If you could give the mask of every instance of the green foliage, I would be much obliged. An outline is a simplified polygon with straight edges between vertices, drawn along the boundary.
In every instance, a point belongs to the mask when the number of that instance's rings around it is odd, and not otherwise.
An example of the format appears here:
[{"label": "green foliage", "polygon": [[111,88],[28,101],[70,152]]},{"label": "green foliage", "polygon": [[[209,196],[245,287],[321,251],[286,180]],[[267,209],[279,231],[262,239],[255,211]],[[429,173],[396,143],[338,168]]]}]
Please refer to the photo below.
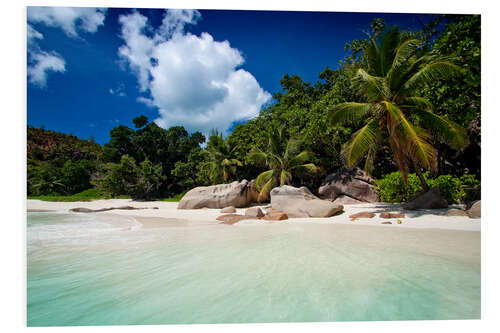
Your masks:
[{"label": "green foliage", "polygon": [[170,172],[174,176],[178,186],[187,190],[197,186],[202,186],[210,184],[209,172],[203,166],[208,160],[208,152],[198,147],[193,149],[192,149],[187,157],[187,161],[177,161],[174,166],[174,169]]},{"label": "green foliage", "polygon": [[112,197],[122,194],[130,195],[133,191],[133,187],[137,184],[137,166],[134,158],[128,155],[123,155],[121,158],[120,163],[108,163],[102,166],[102,170],[96,174],[93,180],[93,184],[104,193]]},{"label": "green foliage", "polygon": [[[280,81],[281,91],[274,93],[274,101],[265,107],[257,117],[236,126],[226,138],[216,132],[208,138],[206,148],[199,147],[206,139],[200,132],[188,133],[181,125],[163,129],[143,115],[133,119],[134,129],[121,125],[110,130],[110,140],[101,147],[92,140],[81,140],[74,136],[28,126],[28,196],[52,195],[56,198],[85,190],[96,184],[105,196],[131,196],[135,198],[176,198],[178,194],[197,186],[254,178],[264,194],[277,184],[285,183],[317,189],[324,175],[335,171],[346,164],[362,163],[376,178],[399,169],[406,175],[413,169],[425,168],[454,175],[473,174],[480,176],[480,80],[480,15],[441,15],[417,31],[401,31],[394,27],[387,27],[382,19],[373,20],[370,37],[346,43],[347,57],[339,62],[337,70],[327,68],[319,74],[317,83],[304,82],[298,75],[286,74]],[[420,190],[418,177],[409,173],[407,189],[399,176],[386,176],[382,191],[389,201],[406,200]],[[428,179],[429,185],[438,184],[452,202],[468,193],[456,192],[458,178],[462,185],[475,184],[477,180],[445,176]],[[286,139],[270,139],[279,127],[286,128]],[[447,24],[439,34],[443,22]],[[467,147],[467,135],[471,142]]]},{"label": "green foliage", "polygon": [[[98,190],[93,188],[91,188],[75,194],[67,196],[59,195],[48,195],[32,196],[28,196],[28,199],[47,201],[64,202],[87,201],[97,200],[106,198],[105,194]],[[119,198],[125,198],[124,196]]]},{"label": "green foliage", "polygon": [[48,130],[28,126],[27,133],[27,155],[28,159],[27,172],[27,189],[28,195],[48,195],[52,194],[67,195],[79,192],[90,187],[89,179],[91,174],[95,169],[95,161],[101,150],[101,146],[90,140],[82,140],[74,136]]},{"label": "green foliage", "polygon": [[96,170],[96,165],[95,161],[84,159],[77,161],[73,161],[69,160],[65,162],[62,168],[62,172],[61,179],[62,183],[65,187],[66,191],[73,194],[80,192],[91,187],[90,180],[91,176]]},{"label": "green foliage", "polygon": [[208,172],[209,177],[213,184],[224,183],[230,181],[232,175],[236,174],[237,167],[243,166],[242,162],[235,158],[234,148],[231,144],[232,141],[224,140],[222,133],[218,133],[216,130],[209,137],[207,145],[208,161],[201,165],[204,172]]},{"label": "green foliage", "polygon": [[481,17],[477,15],[447,15],[441,18],[446,19],[448,23],[443,31],[437,38],[433,46],[433,52],[441,56],[453,57],[458,64],[466,70],[463,75],[445,80],[436,80],[423,89],[422,93],[435,107],[435,113],[453,120],[467,129],[471,144],[460,155],[440,143],[437,146],[440,152],[440,168],[441,172],[457,174],[472,173],[480,176],[481,168],[481,71]]},{"label": "green foliage", "polygon": [[[416,174],[413,173],[408,175],[408,184],[405,185],[401,172],[397,171],[389,174],[380,179],[375,181],[381,201],[397,203],[406,201],[423,191],[421,184]],[[449,175],[441,175],[435,178],[429,178],[429,172],[422,173],[430,187],[439,187],[442,194],[449,203],[460,203],[471,199],[472,194],[471,190],[480,183],[474,175],[465,174],[460,177]]]},{"label": "green foliage", "polygon": [[38,164],[34,164],[28,167],[28,194],[36,195],[59,194],[67,194],[64,185],[62,181],[62,175],[61,168],[58,168],[55,164],[45,161]]},{"label": "green foliage", "polygon": [[173,176],[172,171],[175,167],[176,163],[186,163],[191,150],[199,148],[199,145],[205,141],[205,137],[201,133],[197,132],[190,134],[181,126],[174,126],[167,129],[163,129],[154,123],[147,123],[147,118],[144,116],[134,118],[134,123],[137,129],[135,130],[122,125],[113,128],[110,133],[110,141],[103,146],[103,150],[99,157],[99,161],[104,165],[108,163],[119,164],[122,156],[127,155],[134,158],[137,163],[148,160],[155,165],[161,165],[163,179],[169,179],[169,182],[162,182],[156,191],[162,196],[172,195],[186,189],[183,184],[182,174],[178,173],[179,176]]},{"label": "green foliage", "polygon": [[112,197],[120,195],[129,195],[135,199],[150,199],[159,196],[158,190],[165,178],[162,174],[162,169],[161,165],[153,165],[149,160],[145,160],[138,165],[133,157],[127,155],[123,155],[119,163],[108,163],[103,166],[103,171],[95,175],[94,183],[102,192]]},{"label": "green foliage", "polygon": [[395,27],[371,36],[368,41],[361,46],[363,57],[362,65],[355,72],[352,81],[362,97],[358,102],[348,102],[340,103],[329,109],[329,117],[333,126],[341,124],[363,125],[344,146],[342,153],[349,168],[365,158],[365,170],[369,172],[373,170],[375,154],[384,144],[388,143],[405,182],[411,165],[419,172],[421,167],[437,172],[437,152],[432,143],[432,133],[455,149],[463,148],[468,144],[466,132],[462,127],[450,120],[434,113],[432,103],[419,95],[421,89],[437,79],[452,77],[462,69],[446,58],[429,53],[426,49],[425,41],[416,39],[414,34],[404,33]]},{"label": "green foliage", "polygon": [[148,118],[146,116],[142,115],[138,117],[135,117],[133,120],[133,122],[135,127],[137,128],[141,128],[148,124]]},{"label": "green foliage", "polygon": [[319,170],[317,166],[313,163],[309,163],[314,155],[309,150],[302,150],[302,143],[299,139],[286,137],[284,126],[272,131],[268,135],[268,143],[265,150],[261,150],[257,148],[252,149],[248,155],[247,160],[256,164],[264,166],[268,169],[257,176],[255,180],[255,185],[259,193],[259,201],[268,200],[270,191],[276,186],[291,185],[295,174],[298,178],[315,176]]},{"label": "green foliage", "polygon": [[146,199],[150,199],[156,197],[159,195],[158,191],[165,178],[162,174],[162,165],[154,165],[147,159],[140,163],[137,169],[137,182],[130,194],[131,194],[133,198]]},{"label": "green foliage", "polygon": [[171,197],[160,199],[160,201],[171,202],[179,202],[182,198],[187,192],[187,190]]}]

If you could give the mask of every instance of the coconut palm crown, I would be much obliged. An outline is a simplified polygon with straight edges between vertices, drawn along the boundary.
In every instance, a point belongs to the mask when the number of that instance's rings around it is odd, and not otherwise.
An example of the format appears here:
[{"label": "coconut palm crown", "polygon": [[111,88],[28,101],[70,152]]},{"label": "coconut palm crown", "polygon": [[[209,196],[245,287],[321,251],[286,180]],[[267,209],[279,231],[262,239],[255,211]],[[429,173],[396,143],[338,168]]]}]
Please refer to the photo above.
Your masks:
[{"label": "coconut palm crown", "polygon": [[357,102],[348,102],[335,105],[329,112],[329,119],[334,126],[346,123],[363,125],[343,147],[342,154],[348,167],[352,167],[365,157],[365,170],[372,172],[375,154],[382,143],[388,141],[396,162],[406,183],[410,165],[414,167],[421,180],[424,190],[428,188],[421,174],[421,168],[436,172],[437,168],[437,152],[432,143],[432,134],[453,148],[459,150],[469,144],[465,129],[454,122],[434,113],[432,104],[425,98],[419,96],[419,90],[430,82],[459,74],[463,70],[453,63],[451,59],[439,57],[426,51],[424,42],[401,32],[394,27],[378,37],[371,37],[363,51],[364,67],[355,69],[352,82],[364,100]]},{"label": "coconut palm crown", "polygon": [[231,175],[235,175],[237,166],[243,166],[243,163],[234,157],[234,153],[235,147],[232,147],[228,141],[223,139],[223,134],[216,131],[212,131],[207,144],[208,157],[209,161],[203,164],[202,167],[208,169],[210,178],[213,184],[219,184],[217,183],[227,182]]},{"label": "coconut palm crown", "polygon": [[268,144],[265,151],[255,148],[246,156],[248,160],[259,165],[264,165],[270,169],[258,175],[255,181],[255,185],[259,193],[259,201],[268,200],[270,191],[275,187],[292,184],[293,174],[309,174],[318,172],[319,168],[314,163],[310,163],[312,156],[312,152],[305,150],[301,150],[302,142],[296,138],[291,138],[287,139],[283,127],[270,132],[268,136]]}]

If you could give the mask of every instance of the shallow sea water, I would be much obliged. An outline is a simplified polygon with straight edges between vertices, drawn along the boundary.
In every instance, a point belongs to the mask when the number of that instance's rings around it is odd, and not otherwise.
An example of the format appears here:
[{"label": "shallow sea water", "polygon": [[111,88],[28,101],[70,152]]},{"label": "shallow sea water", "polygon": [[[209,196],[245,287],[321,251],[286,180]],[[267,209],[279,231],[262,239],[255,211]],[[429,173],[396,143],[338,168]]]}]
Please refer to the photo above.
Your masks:
[{"label": "shallow sea water", "polygon": [[[129,217],[98,216],[94,214],[28,213],[27,237],[28,255],[27,310],[28,326],[220,323],[416,320],[447,319],[480,319],[480,239],[468,243],[460,239],[464,232],[445,232],[435,240],[449,245],[423,249],[420,242],[426,237],[425,232],[412,229],[397,232],[390,228],[288,223],[257,223],[229,226],[210,223],[195,225],[177,222],[161,228],[142,228],[140,223]],[[452,246],[460,247],[462,242],[471,256],[446,255]]]}]

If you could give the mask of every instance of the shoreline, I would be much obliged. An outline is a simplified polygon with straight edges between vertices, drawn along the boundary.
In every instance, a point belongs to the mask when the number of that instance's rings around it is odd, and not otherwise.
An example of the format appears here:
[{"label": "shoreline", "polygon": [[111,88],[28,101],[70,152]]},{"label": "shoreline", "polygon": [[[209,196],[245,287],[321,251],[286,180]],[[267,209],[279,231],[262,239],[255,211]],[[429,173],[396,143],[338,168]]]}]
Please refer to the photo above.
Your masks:
[{"label": "shoreline", "polygon": [[[243,220],[233,226],[253,224],[298,223],[331,224],[343,224],[361,226],[375,226],[387,228],[401,228],[455,230],[481,232],[480,220],[462,216],[441,216],[447,209],[426,210],[412,211],[402,209],[400,204],[383,203],[379,202],[349,205],[344,205],[344,210],[342,214],[326,218],[291,218],[287,220],[281,221]],[[94,213],[90,214],[97,214],[129,216],[141,220],[150,227],[163,223],[173,223],[177,225],[208,224],[218,224],[216,218],[221,214],[219,209],[213,209],[177,210],[177,202],[149,201],[134,201],[130,199],[107,199],[101,200],[78,202],[52,202],[36,200],[27,200],[27,212],[69,212],[69,209],[80,207],[92,209],[98,209],[114,207],[129,206],[136,208],[147,208],[138,210],[124,210],[116,209],[108,212]],[[400,219],[403,224],[396,224],[396,219],[386,219],[378,217],[380,212],[403,212],[406,216]],[[351,221],[348,216],[363,211],[373,212],[377,214],[374,218]],[[244,214],[246,208],[237,208],[237,214]],[[393,224],[381,224],[390,220]],[[90,213],[74,213],[78,214],[88,214]],[[449,208],[457,208],[456,205]]]}]

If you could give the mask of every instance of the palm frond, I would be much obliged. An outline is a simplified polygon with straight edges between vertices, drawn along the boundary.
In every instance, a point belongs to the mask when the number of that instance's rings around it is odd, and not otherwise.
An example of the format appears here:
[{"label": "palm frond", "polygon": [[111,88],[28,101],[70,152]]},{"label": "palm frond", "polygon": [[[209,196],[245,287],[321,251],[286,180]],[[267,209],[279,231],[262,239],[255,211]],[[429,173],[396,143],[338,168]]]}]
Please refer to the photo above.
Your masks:
[{"label": "palm frond", "polygon": [[401,107],[415,109],[413,108],[431,111],[433,110],[433,106],[431,102],[426,98],[422,97],[418,97],[414,96],[416,97],[406,97],[403,102],[403,106],[402,104]]},{"label": "palm frond", "polygon": [[292,179],[292,175],[290,172],[283,169],[280,174],[280,186],[287,185],[285,184],[290,184]]},{"label": "palm frond", "polygon": [[269,170],[259,174],[255,180],[255,185],[256,189],[260,191],[265,184],[266,183],[273,177],[274,171],[275,170]]},{"label": "palm frond", "polygon": [[291,168],[295,171],[304,174],[315,174],[319,172],[321,170],[315,164],[311,163],[307,163],[307,164],[298,165]]},{"label": "palm frond", "polygon": [[365,103],[348,102],[342,103],[336,105],[328,111],[328,116],[330,124],[334,126],[336,125],[340,125],[344,123],[353,123],[358,121],[362,119],[365,115],[369,114],[373,107],[373,103]]},{"label": "palm frond", "polygon": [[363,52],[364,57],[366,60],[368,64],[368,71],[376,75],[380,73],[381,73],[380,62],[380,51],[375,39],[374,38],[370,38],[368,44],[366,48]]},{"label": "palm frond", "polygon": [[353,82],[358,88],[362,94],[366,97],[368,102],[375,102],[386,99],[390,99],[390,92],[388,88],[385,84],[384,78],[370,75],[364,70],[361,67],[353,78]]},{"label": "palm frond", "polygon": [[258,200],[260,202],[264,201],[269,199],[270,192],[276,185],[276,179],[273,177],[271,177],[262,187],[259,193]]},{"label": "palm frond", "polygon": [[469,142],[466,129],[454,122],[438,115],[427,109],[417,108],[413,110],[417,114],[421,121],[423,126],[431,130],[436,136],[440,138],[453,148],[457,150],[462,149],[467,146]]},{"label": "palm frond", "polygon": [[284,159],[287,160],[291,157],[297,155],[300,151],[302,145],[302,141],[300,139],[296,138],[290,138],[287,143],[287,144],[284,155]]},{"label": "palm frond", "polygon": [[410,69],[413,62],[410,59],[422,45],[422,41],[415,39],[408,39],[400,44],[396,50],[392,65],[387,74],[387,80],[389,87],[393,90],[398,90],[398,88],[409,68]]},{"label": "palm frond", "polygon": [[373,165],[377,150],[377,144],[373,144],[368,151],[367,155],[365,160],[364,171],[370,174],[372,173],[374,166],[375,165]]},{"label": "palm frond", "polygon": [[406,82],[404,86],[404,91],[412,91],[417,88],[433,82],[440,79],[444,79],[449,78],[459,73],[463,70],[458,66],[449,61],[445,60],[439,60],[439,59],[426,64],[410,77]]},{"label": "palm frond", "polygon": [[371,119],[368,123],[359,130],[355,132],[351,139],[345,144],[343,148],[342,153],[346,161],[347,166],[351,167],[359,161],[365,154],[369,148],[377,142],[378,134],[378,123],[376,119]]},{"label": "palm frond", "polygon": [[268,156],[269,155],[264,152],[258,149],[255,148],[251,150],[247,156],[247,160],[256,164],[261,165],[265,165],[267,161]]},{"label": "palm frond", "polygon": [[313,158],[314,154],[310,151],[308,150],[304,150],[290,159],[290,165],[294,166],[298,165],[303,164],[309,161]]},{"label": "palm frond", "polygon": [[411,124],[406,118],[400,108],[393,104],[388,102],[385,103],[388,112],[395,125],[393,130],[389,135],[397,139],[400,145],[401,143],[406,155],[421,163],[422,166],[430,170],[433,170],[436,159],[436,151],[429,142],[430,137],[428,133],[418,127]]},{"label": "palm frond", "polygon": [[378,76],[385,77],[391,66],[395,57],[397,48],[400,43],[400,34],[399,29],[396,27],[387,31],[382,37],[380,49],[380,54],[379,58],[380,64],[379,66],[380,70],[377,74]]}]

